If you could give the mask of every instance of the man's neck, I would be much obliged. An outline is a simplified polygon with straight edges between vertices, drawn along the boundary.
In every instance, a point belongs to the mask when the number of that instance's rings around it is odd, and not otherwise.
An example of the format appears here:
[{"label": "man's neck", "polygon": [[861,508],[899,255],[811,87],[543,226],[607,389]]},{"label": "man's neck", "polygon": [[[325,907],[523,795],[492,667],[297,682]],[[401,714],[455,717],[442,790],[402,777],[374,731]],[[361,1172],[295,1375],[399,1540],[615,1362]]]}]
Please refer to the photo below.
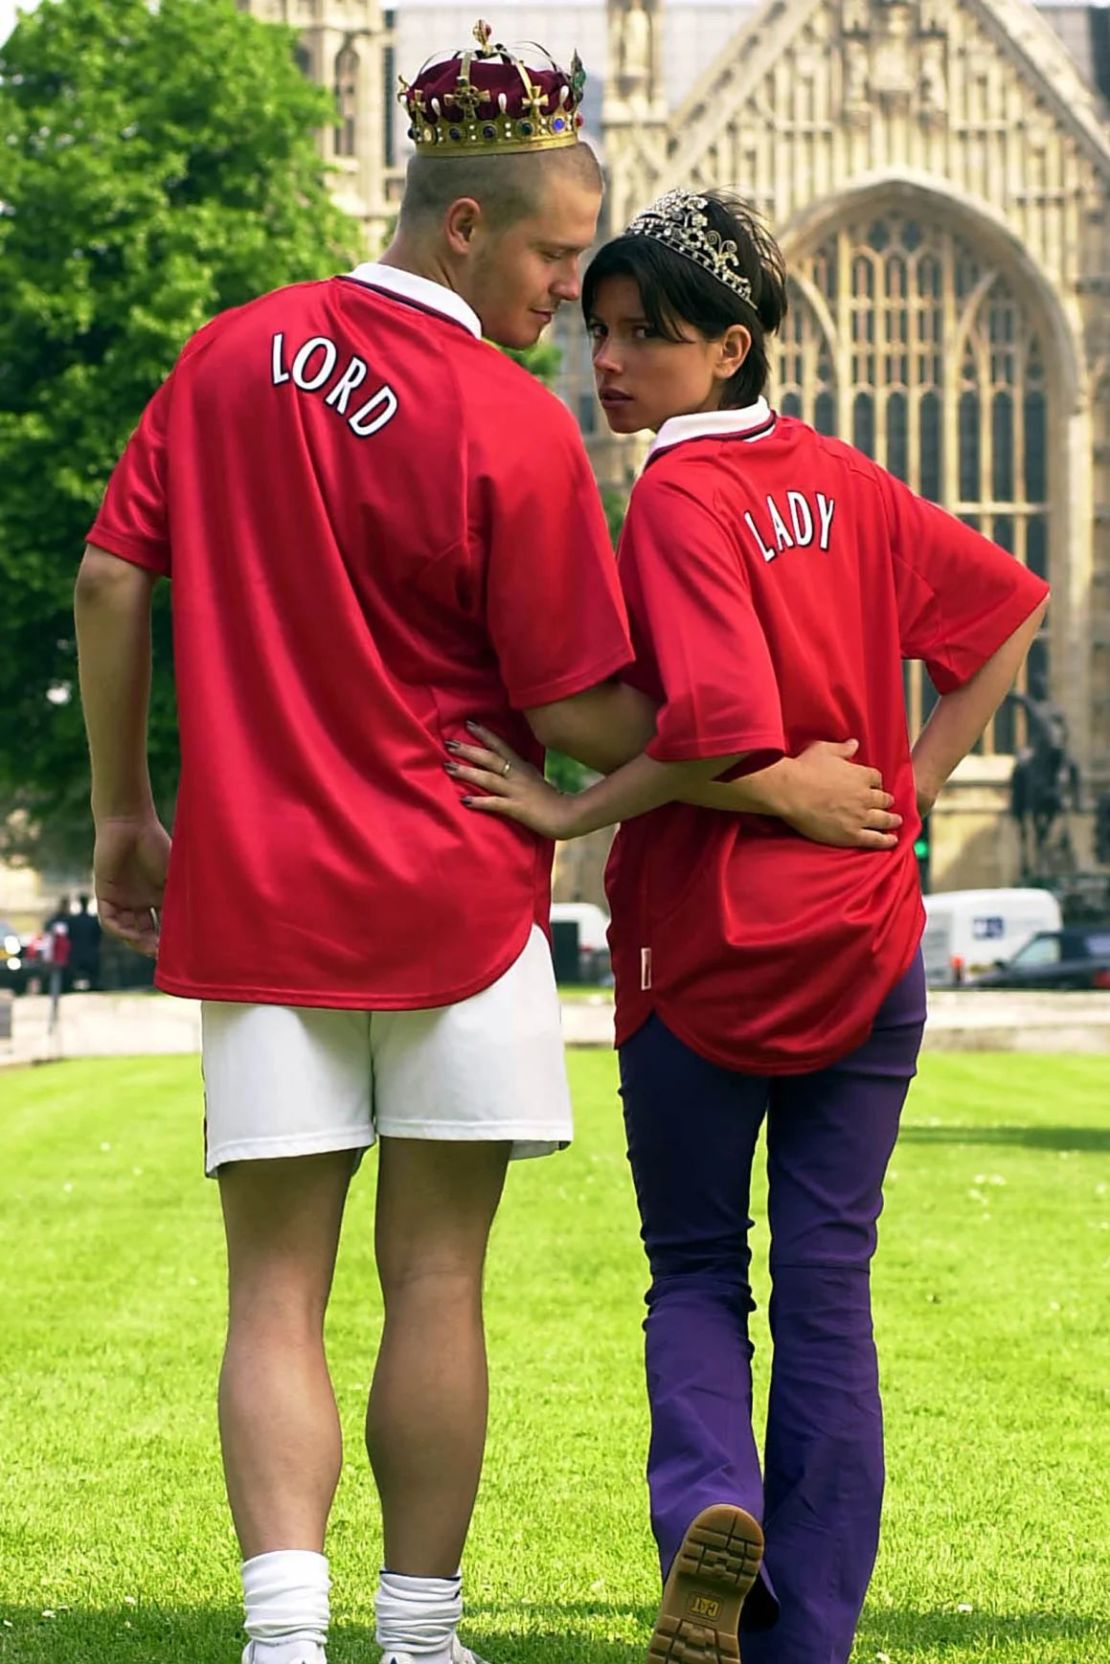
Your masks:
[{"label": "man's neck", "polygon": [[402,270],[442,286],[466,298],[459,287],[457,276],[437,253],[413,240],[398,233],[383,254],[378,257],[378,264]]}]

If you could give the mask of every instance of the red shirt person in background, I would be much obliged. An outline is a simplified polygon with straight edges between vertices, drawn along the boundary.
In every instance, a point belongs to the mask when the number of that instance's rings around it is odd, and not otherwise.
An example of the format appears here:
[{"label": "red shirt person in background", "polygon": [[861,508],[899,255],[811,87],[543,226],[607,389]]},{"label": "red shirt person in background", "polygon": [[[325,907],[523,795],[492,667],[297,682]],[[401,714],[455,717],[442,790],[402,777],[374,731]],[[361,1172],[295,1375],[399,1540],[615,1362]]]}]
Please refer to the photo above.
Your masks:
[{"label": "red shirt person in background", "polygon": [[[739,1630],[745,1664],[847,1664],[878,1542],[884,1448],[868,1285],[884,1176],[923,1031],[922,908],[913,846],[921,817],[1003,699],[1045,614],[1047,587],[999,548],[912,492],[858,452],[768,408],[766,338],[785,316],[785,273],[779,249],[743,203],[677,190],[645,212],[590,265],[583,296],[601,401],[616,432],[657,431],[645,472],[633,492],[618,561],[637,654],[633,679],[658,705],[656,734],[643,756],[577,798],[559,799],[501,743],[464,752],[464,780],[488,793],[472,806],[565,837],[622,819],[608,875],[624,1117],[652,1279],[646,1326],[652,1518],[666,1586],[651,1657],[686,1639],[699,1656],[736,1659]],[[736,788],[709,786],[695,805],[658,803],[662,768],[678,759],[747,752],[743,767],[835,734],[859,736],[861,760],[880,770],[901,825],[882,853],[818,846],[781,819],[708,812]],[[774,1354],[763,1472],[752,1437],[748,1195],[756,1136],[767,1117]],[[911,751],[902,693],[902,660],[923,659],[942,698]]]}]

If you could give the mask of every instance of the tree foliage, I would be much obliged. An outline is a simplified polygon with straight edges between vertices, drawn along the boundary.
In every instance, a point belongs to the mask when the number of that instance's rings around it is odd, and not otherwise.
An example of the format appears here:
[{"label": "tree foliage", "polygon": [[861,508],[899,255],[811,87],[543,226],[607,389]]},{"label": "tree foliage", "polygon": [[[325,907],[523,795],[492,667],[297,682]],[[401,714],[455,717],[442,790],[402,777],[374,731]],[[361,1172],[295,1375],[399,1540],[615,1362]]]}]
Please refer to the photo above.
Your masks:
[{"label": "tree foliage", "polygon": [[553,385],[562,361],[562,351],[553,341],[542,339],[530,347],[523,349],[501,348],[506,355],[528,370],[540,380],[549,386]]},{"label": "tree foliage", "polygon": [[[552,752],[548,754],[546,773],[549,780],[564,792],[575,793],[584,789],[594,777],[581,763],[560,753]],[[610,534],[615,547],[618,541],[628,506],[628,493],[613,487],[606,487],[600,492]]]},{"label": "tree foliage", "polygon": [[[27,835],[85,824],[87,769],[75,681],[71,595],[75,567],[110,471],[150,395],[169,371],[186,339],[214,315],[283,284],[326,275],[357,258],[357,226],[333,208],[314,134],[335,116],[329,95],[304,79],[293,60],[294,31],[262,23],[223,0],[45,0],[0,48],[0,639],[0,806]],[[161,801],[173,795],[176,741],[166,607],[159,605],[151,718],[152,772]]]}]

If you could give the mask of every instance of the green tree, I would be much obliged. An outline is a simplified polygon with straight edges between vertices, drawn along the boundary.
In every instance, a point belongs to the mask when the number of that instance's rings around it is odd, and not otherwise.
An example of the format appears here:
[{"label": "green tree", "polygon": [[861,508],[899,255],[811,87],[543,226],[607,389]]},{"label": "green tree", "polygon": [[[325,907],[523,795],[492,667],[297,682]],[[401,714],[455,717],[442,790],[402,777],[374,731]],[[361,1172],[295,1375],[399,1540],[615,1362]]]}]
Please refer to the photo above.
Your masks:
[{"label": "green tree", "polygon": [[[332,206],[314,134],[335,117],[329,95],[304,79],[293,60],[294,31],[261,23],[224,0],[45,0],[0,48],[0,615],[0,820],[10,842],[86,827],[87,765],[75,681],[71,596],[75,567],[109,473],[147,401],[192,333],[217,313],[278,286],[340,270],[357,256],[357,227]],[[166,606],[159,604],[151,724],[152,772],[160,803],[170,808],[176,775],[176,739]]]},{"label": "green tree", "polygon": [[[567,792],[578,792],[585,788],[595,776],[580,763],[559,753],[548,753],[546,776],[561,790]],[[600,492],[611,537],[615,547],[618,541],[628,506],[628,492],[612,487],[604,487]]]},{"label": "green tree", "polygon": [[527,349],[502,348],[506,355],[528,370],[541,381],[551,387],[562,363],[562,351],[553,341],[542,339]]}]

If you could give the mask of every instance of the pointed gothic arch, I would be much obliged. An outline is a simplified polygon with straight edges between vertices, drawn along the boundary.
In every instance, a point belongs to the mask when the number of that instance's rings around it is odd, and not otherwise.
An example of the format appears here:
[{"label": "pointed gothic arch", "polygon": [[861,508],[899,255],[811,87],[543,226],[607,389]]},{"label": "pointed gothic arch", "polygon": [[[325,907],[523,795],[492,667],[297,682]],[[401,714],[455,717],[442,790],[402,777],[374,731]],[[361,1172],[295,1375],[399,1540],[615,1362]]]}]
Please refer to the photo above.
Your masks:
[{"label": "pointed gothic arch", "polygon": [[[1059,304],[1001,231],[935,192],[911,191],[902,180],[853,192],[791,229],[784,239],[792,276],[792,307],[777,356],[776,397],[782,409],[854,444],[923,495],[937,501],[1046,577],[1051,570],[1057,505],[1069,492],[1067,447],[1053,442],[1079,392],[1078,358]],[[1012,754],[1025,740],[1019,715],[1007,706],[980,742],[983,753]],[[920,665],[907,668],[906,691],[911,728],[917,732],[936,698]],[[1029,667],[1048,678],[1050,649],[1047,630],[1035,646]]]},{"label": "pointed gothic arch", "polygon": [[335,153],[336,157],[353,158],[358,154],[358,119],[360,58],[352,46],[346,44],[335,58],[335,95],[338,117],[335,133]]}]

